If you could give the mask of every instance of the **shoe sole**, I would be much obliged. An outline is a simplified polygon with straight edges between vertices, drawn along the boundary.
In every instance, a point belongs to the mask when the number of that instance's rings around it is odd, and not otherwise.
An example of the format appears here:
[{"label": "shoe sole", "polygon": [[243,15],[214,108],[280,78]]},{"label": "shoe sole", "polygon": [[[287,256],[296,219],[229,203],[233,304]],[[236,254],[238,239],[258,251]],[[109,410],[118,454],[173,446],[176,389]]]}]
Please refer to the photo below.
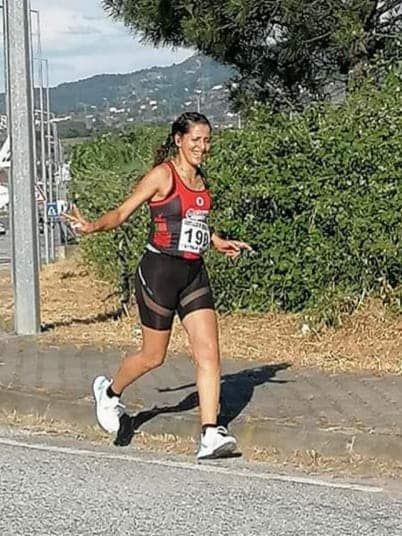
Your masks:
[{"label": "shoe sole", "polygon": [[98,406],[99,402],[97,395],[98,390],[95,390],[95,387],[96,379],[95,379],[92,384],[92,390],[93,396],[95,400],[95,414],[96,420],[98,424],[102,430],[106,431],[102,425],[101,424],[98,418],[97,411]]},{"label": "shoe sole", "polygon": [[199,457],[197,455],[197,460],[206,460],[211,459],[224,458],[229,456],[235,452],[237,445],[235,442],[231,442],[223,445],[219,447],[214,451],[210,454]]},{"label": "shoe sole", "polygon": [[92,391],[94,398],[96,402],[97,405],[99,401],[98,399],[97,394],[97,392],[99,391],[95,390],[95,385],[97,382],[96,383],[97,377],[92,383]]}]

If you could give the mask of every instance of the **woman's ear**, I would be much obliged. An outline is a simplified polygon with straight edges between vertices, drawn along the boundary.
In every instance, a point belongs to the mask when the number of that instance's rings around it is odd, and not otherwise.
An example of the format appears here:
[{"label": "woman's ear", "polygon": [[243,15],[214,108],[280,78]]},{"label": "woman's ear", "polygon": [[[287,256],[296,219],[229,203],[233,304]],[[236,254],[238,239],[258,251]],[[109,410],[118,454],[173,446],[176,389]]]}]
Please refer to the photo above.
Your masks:
[{"label": "woman's ear", "polygon": [[175,134],[174,138],[174,142],[176,146],[176,147],[180,147],[181,145],[181,136],[179,134]]}]

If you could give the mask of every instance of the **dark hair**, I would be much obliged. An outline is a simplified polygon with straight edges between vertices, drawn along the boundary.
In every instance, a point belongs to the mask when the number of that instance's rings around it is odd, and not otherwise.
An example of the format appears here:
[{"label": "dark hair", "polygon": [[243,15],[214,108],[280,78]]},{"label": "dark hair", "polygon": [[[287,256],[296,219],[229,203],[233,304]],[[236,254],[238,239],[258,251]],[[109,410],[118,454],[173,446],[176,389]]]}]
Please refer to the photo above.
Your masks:
[{"label": "dark hair", "polygon": [[156,150],[154,161],[154,167],[162,163],[167,160],[176,147],[175,140],[175,135],[179,134],[183,135],[189,132],[193,124],[203,124],[208,126],[212,130],[211,124],[205,115],[195,112],[185,112],[178,117],[173,123],[171,128],[171,132],[164,143]]}]

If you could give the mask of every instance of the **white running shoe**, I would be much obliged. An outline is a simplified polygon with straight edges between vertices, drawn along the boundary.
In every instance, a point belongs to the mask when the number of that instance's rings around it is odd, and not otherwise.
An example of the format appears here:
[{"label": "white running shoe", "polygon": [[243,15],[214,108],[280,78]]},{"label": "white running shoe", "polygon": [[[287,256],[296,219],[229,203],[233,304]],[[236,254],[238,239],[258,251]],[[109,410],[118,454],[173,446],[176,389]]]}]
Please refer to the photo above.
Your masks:
[{"label": "white running shoe", "polygon": [[197,453],[197,460],[207,459],[211,459],[223,457],[227,457],[235,451],[237,446],[236,439],[232,436],[229,435],[227,429],[222,426],[216,427],[208,427],[202,435],[201,433],[201,440],[199,449]]},{"label": "white running shoe", "polygon": [[109,397],[106,392],[112,382],[103,376],[98,376],[93,383],[93,392],[96,403],[96,415],[99,425],[106,431],[110,433],[117,433],[120,426],[120,417],[122,414],[124,409],[124,405],[120,403],[119,397]]}]

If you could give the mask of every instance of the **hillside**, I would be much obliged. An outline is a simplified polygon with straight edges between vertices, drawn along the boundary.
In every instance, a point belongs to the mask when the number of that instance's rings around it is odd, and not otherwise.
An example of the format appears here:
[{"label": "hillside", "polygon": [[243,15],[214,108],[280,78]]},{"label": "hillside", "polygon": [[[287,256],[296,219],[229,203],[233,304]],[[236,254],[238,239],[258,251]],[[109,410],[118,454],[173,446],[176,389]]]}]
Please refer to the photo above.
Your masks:
[{"label": "hillside", "polygon": [[196,55],[179,64],[174,64],[168,67],[155,67],[126,74],[103,74],[75,82],[62,84],[51,90],[52,108],[57,113],[66,113],[96,106],[98,108],[131,104],[141,104],[143,100],[148,98],[159,103],[166,101],[166,108],[174,108],[182,103],[197,90],[207,91],[217,85],[224,84],[233,75],[233,71],[208,58]]},{"label": "hillside", "polygon": [[[185,109],[195,109],[199,107],[214,118],[221,118],[229,111],[228,92],[225,85],[234,73],[231,69],[203,56],[197,54],[179,64],[174,64],[168,67],[154,67],[126,74],[102,74],[75,82],[65,83],[51,89],[51,109],[58,115],[73,114],[74,119],[85,121],[90,129],[90,123],[111,123],[110,127],[116,123],[114,116],[119,116],[119,121],[167,121]],[[0,106],[4,111],[4,95],[2,95]]]}]

